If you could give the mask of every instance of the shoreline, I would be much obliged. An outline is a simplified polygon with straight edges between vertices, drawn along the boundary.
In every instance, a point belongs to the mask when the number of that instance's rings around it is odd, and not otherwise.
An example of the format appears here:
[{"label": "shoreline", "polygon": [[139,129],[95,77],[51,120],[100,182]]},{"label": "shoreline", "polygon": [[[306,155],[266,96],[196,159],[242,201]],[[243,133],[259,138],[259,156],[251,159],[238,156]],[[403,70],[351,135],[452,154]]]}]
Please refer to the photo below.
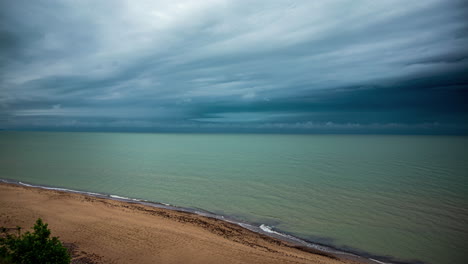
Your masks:
[{"label": "shoreline", "polygon": [[[229,226],[229,229],[244,230],[240,233],[250,232],[249,236],[254,236],[256,240],[260,239],[265,241],[270,244],[278,246],[285,250],[299,251],[311,256],[324,258],[325,262],[321,259],[318,263],[389,263],[372,258],[375,256],[361,256],[354,253],[344,251],[328,246],[314,243],[283,233],[276,231],[265,225],[258,226],[240,222],[228,217],[197,209],[179,207],[168,204],[149,201],[141,199],[136,199],[110,194],[95,193],[48,186],[30,184],[12,180],[0,179],[0,188],[4,189],[4,187],[20,190],[20,189],[38,193],[45,192],[50,192],[49,194],[62,196],[66,197],[75,196],[86,201],[106,203],[118,203],[117,207],[130,208],[138,211],[149,212],[153,214],[165,216],[175,214],[182,214],[185,222],[193,222],[192,220],[200,218],[215,223],[203,223],[203,229],[210,231],[215,226],[221,223],[223,227]],[[180,218],[175,216],[175,221],[180,222]],[[3,209],[0,209],[0,214],[4,216]],[[0,226],[5,221],[0,219]],[[88,263],[102,263],[98,261],[96,262],[85,262]],[[292,262],[295,263],[311,263],[309,262]],[[77,247],[73,242],[71,247]],[[259,247],[254,242],[254,247]],[[187,220],[186,217],[194,219]],[[265,263],[272,261],[266,261]]]}]

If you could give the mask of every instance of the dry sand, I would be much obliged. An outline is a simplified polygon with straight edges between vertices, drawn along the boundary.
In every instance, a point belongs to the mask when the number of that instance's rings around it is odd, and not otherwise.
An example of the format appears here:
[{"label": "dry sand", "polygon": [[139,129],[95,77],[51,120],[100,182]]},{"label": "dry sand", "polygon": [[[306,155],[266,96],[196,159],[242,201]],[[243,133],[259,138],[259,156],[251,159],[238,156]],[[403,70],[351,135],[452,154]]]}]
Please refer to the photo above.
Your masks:
[{"label": "dry sand", "polygon": [[58,236],[72,251],[74,263],[321,263],[325,264],[340,263],[359,263],[351,260],[344,260],[300,250],[285,242],[252,232],[237,225],[193,214],[173,211],[78,194],[0,183],[0,226],[11,227],[19,226],[30,228],[39,217],[49,224],[53,236]]}]

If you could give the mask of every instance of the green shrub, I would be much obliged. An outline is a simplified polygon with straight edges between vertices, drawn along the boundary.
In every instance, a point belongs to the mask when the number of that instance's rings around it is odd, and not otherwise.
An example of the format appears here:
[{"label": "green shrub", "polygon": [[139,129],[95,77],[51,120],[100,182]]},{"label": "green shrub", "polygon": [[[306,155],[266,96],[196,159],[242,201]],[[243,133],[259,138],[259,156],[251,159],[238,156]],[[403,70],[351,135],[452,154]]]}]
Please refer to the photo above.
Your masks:
[{"label": "green shrub", "polygon": [[27,232],[21,235],[21,228],[17,227],[17,235],[8,234],[5,228],[1,228],[4,236],[0,238],[0,259],[3,259],[7,263],[11,262],[21,264],[28,264],[32,263],[39,264],[69,264],[71,260],[68,251],[62,244],[57,237],[50,237],[51,231],[47,228],[48,224],[45,223],[39,218],[36,222],[33,228],[35,232]]}]

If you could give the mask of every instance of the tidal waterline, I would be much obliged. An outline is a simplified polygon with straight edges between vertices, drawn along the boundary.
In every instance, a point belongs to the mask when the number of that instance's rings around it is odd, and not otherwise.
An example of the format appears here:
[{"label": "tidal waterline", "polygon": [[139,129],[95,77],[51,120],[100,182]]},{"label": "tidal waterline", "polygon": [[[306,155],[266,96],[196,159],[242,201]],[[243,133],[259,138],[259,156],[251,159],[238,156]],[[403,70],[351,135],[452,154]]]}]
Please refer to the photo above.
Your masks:
[{"label": "tidal waterline", "polygon": [[309,135],[185,134],[8,132],[1,132],[0,137],[0,177],[31,183],[138,198],[192,208],[198,208],[259,225],[263,224],[308,240],[347,249],[409,261],[419,260],[429,263],[466,263],[468,249],[465,243],[468,239],[468,137],[428,136]]}]

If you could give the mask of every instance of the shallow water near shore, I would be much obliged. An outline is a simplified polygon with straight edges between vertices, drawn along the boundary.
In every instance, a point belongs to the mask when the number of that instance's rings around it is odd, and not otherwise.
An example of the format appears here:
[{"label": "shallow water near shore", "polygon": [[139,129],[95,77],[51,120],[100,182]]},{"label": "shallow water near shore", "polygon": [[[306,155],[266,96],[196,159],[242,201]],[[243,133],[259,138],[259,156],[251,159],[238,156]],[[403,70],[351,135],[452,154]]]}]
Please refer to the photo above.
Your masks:
[{"label": "shallow water near shore", "polygon": [[335,135],[264,135],[89,133],[0,132],[0,178],[58,187],[141,199],[188,208],[204,210],[250,223],[267,230],[281,231],[311,241],[355,252],[366,252],[373,255],[387,257],[379,260],[396,260],[432,263],[466,263],[468,249],[465,244],[468,238],[468,138],[437,136],[357,136]]}]

